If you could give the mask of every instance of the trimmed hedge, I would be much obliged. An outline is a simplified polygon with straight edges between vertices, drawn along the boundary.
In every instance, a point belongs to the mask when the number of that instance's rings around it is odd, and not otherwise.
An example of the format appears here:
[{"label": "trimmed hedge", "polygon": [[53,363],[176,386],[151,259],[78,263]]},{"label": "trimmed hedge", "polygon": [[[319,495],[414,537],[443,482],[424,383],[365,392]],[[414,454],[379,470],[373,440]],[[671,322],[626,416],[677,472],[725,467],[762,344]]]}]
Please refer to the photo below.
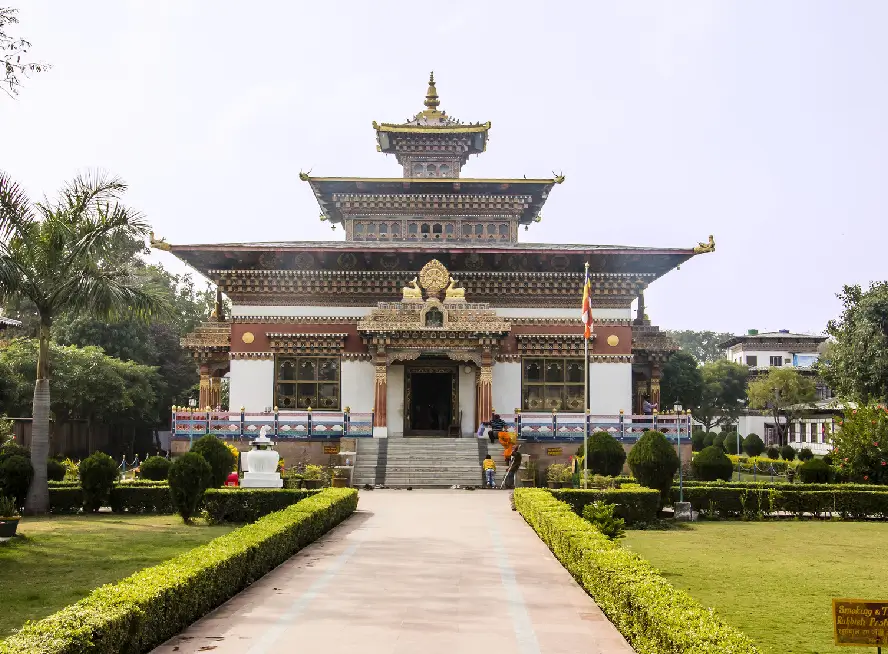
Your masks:
[{"label": "trimmed hedge", "polygon": [[144,486],[132,486],[128,484],[119,484],[112,490],[110,498],[110,505],[113,512],[171,514],[177,512],[172,501],[172,496],[168,485]]},{"label": "trimmed hedge", "polygon": [[[749,485],[742,487],[726,484],[714,484],[706,486],[692,486],[684,488],[684,500],[691,503],[693,509],[711,517],[742,517],[748,519],[760,519],[777,512],[786,512],[797,518],[807,514],[818,517],[822,514],[837,515],[846,519],[864,519],[869,517],[888,518],[888,492],[870,489],[864,490],[846,488],[850,485],[807,484],[803,485],[782,484],[760,485]],[[673,488],[673,502],[678,500],[678,488]],[[817,490],[818,487],[828,487],[828,490]]]},{"label": "trimmed hedge", "polygon": [[204,493],[203,506],[208,521],[213,524],[228,522],[239,523],[253,522],[268,514],[285,508],[320,492],[315,490],[277,489],[256,489],[222,488],[220,489],[209,489]]},{"label": "trimmed hedge", "polygon": [[516,508],[565,567],[593,598],[611,621],[639,654],[751,654],[759,652],[748,637],[724,623],[685,592],[675,589],[647,562],[634,553],[611,541],[552,494],[542,489],[518,488],[514,494]]},{"label": "trimmed hedge", "polygon": [[[772,488],[778,490],[797,490],[801,491],[822,490],[830,491],[839,490],[857,490],[888,493],[888,485],[862,484],[852,483],[830,484],[802,484],[786,482],[752,481],[705,482],[696,480],[685,480],[683,484],[685,488],[692,487],[722,487],[745,488]],[[673,494],[677,493],[677,483],[673,488]]]},{"label": "trimmed hedge", "polygon": [[660,498],[660,492],[655,489],[640,487],[629,489],[566,489],[549,491],[557,499],[566,503],[579,516],[583,516],[584,507],[597,501],[615,505],[615,515],[624,519],[627,525],[632,525],[638,523],[649,523],[656,520],[658,513]]},{"label": "trimmed hedge", "polygon": [[16,654],[22,652],[39,652],[43,654],[107,654],[148,652],[218,606],[344,520],[356,509],[358,497],[354,489],[337,489],[326,490],[284,510],[272,514],[158,565],[140,571],[116,583],[100,587],[80,601],[36,622],[29,622],[17,633],[0,643],[0,654]]}]

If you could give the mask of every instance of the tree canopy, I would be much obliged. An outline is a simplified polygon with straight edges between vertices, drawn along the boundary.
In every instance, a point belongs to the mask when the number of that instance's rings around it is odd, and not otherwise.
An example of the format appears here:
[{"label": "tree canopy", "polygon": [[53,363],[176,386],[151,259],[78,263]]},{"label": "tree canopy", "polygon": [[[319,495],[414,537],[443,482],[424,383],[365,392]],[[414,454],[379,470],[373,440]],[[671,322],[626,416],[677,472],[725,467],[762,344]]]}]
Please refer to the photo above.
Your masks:
[{"label": "tree canopy", "polygon": [[22,78],[26,77],[32,73],[41,72],[50,68],[47,64],[35,62],[23,61],[31,46],[30,42],[22,38],[13,37],[10,33],[10,26],[19,23],[16,9],[5,7],[0,7],[0,66],[4,75],[1,88],[8,95],[12,97],[18,94],[18,90],[22,85]]},{"label": "tree canopy", "polygon": [[785,443],[785,425],[781,424],[780,417],[784,417],[790,423],[804,412],[804,405],[816,400],[816,386],[812,379],[791,368],[771,368],[766,375],[760,376],[749,384],[748,395],[750,408],[768,410],[774,419],[780,445]]},{"label": "tree canopy", "polygon": [[664,332],[676,341],[683,351],[691,355],[701,364],[712,362],[725,358],[725,352],[718,346],[735,335],[728,333],[719,333],[711,331],[677,330]]},{"label": "tree canopy", "polygon": [[748,368],[744,365],[731,362],[725,358],[702,365],[700,369],[702,380],[702,390],[700,402],[694,413],[694,417],[709,431],[715,426],[733,424],[744,409],[743,402],[746,398],[746,387]]},{"label": "tree canopy", "polygon": [[673,354],[662,368],[660,404],[667,411],[677,403],[694,412],[699,406],[702,398],[703,388],[703,377],[696,359],[689,352],[679,351]]},{"label": "tree canopy", "polygon": [[821,358],[818,371],[831,388],[841,397],[864,403],[888,401],[888,282],[873,283],[865,292],[860,285],[845,286],[838,295],[843,305],[843,311],[839,319],[828,322],[827,333],[833,338]]}]

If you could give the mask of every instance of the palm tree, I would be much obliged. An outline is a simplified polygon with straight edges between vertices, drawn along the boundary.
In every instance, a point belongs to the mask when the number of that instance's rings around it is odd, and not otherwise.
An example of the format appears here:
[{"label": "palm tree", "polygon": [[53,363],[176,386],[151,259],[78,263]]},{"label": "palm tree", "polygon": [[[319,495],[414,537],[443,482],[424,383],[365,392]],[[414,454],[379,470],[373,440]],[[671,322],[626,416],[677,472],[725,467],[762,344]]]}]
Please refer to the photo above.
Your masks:
[{"label": "palm tree", "polygon": [[65,186],[55,201],[31,202],[22,188],[0,171],[0,301],[27,300],[35,309],[39,323],[37,373],[33,400],[31,449],[34,477],[26,498],[25,510],[31,514],[47,513],[49,505],[46,465],[49,447],[50,393],[51,368],[49,360],[50,331],[54,318],[63,314],[86,313],[109,321],[125,315],[133,315],[145,319],[168,310],[160,293],[150,286],[143,286],[133,277],[128,257],[121,255],[121,244],[137,239],[143,242],[149,228],[143,217],[119,201],[127,186],[120,180],[100,173],[79,176]]}]

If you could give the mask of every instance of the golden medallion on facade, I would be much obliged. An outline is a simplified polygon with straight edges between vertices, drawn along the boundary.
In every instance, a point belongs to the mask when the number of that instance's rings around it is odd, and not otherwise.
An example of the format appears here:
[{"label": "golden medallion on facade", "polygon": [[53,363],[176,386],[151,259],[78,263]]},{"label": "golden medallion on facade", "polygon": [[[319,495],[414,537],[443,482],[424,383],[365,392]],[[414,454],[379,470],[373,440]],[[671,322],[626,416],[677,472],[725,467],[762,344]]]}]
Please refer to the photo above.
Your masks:
[{"label": "golden medallion on facade", "polygon": [[434,259],[424,266],[420,272],[419,279],[421,286],[430,293],[434,294],[438,294],[447,287],[450,281],[450,276],[448,271],[442,263]]},{"label": "golden medallion on facade", "polygon": [[244,332],[241,338],[242,342],[246,344],[250,344],[254,342],[255,338],[252,332],[246,331],[248,332]]},{"label": "golden medallion on facade", "polygon": [[616,347],[619,343],[620,341],[618,336],[617,335],[611,334],[607,339],[607,344],[612,347]]}]

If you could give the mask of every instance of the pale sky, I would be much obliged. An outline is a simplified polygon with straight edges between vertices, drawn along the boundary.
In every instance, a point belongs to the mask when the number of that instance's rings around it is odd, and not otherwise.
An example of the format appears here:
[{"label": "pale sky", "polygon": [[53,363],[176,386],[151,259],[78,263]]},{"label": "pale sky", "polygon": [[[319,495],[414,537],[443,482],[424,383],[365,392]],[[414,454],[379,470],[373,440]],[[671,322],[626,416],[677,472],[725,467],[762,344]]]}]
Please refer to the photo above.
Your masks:
[{"label": "pale sky", "polygon": [[[159,235],[174,243],[343,239],[343,232],[318,221],[319,210],[308,185],[298,180],[299,169],[321,176],[401,176],[396,160],[376,152],[371,120],[398,122],[421,110],[429,71],[434,69],[443,110],[465,121],[493,121],[488,151],[463,168],[464,177],[547,177],[563,171],[567,181],[554,189],[543,211],[543,222],[520,234],[523,241],[537,242],[689,247],[715,234],[717,253],[698,257],[653,284],[646,295],[649,317],[662,327],[741,332],[749,328],[819,332],[840,308],[835,296],[844,284],[884,280],[888,97],[884,80],[888,51],[888,1],[636,2],[307,2],[6,0],[21,11],[17,34],[32,41],[34,58],[52,63],[53,69],[28,80],[17,101],[0,95],[0,166],[21,182],[35,198],[52,192],[79,170],[98,167],[122,176],[130,185],[129,203],[145,213]],[[159,261],[179,271],[172,256],[160,252]]]}]

